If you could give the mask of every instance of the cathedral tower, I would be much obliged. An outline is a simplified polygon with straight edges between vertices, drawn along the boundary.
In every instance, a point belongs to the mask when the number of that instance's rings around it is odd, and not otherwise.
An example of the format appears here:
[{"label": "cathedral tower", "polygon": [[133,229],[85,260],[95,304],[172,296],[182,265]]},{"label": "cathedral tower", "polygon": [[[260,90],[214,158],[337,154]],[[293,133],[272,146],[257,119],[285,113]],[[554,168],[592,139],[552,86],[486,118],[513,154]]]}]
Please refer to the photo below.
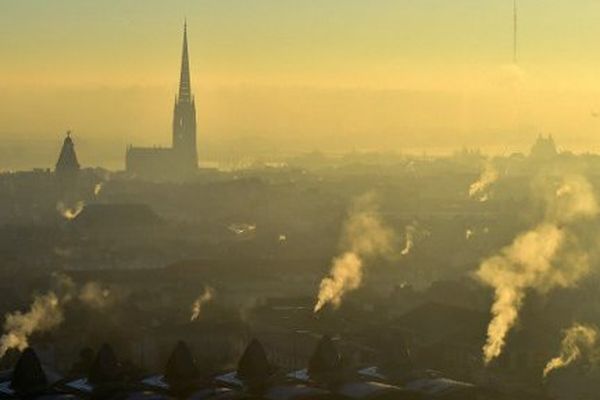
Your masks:
[{"label": "cathedral tower", "polygon": [[192,172],[196,170],[198,165],[198,160],[196,142],[196,116],[195,101],[191,91],[189,63],[187,39],[187,24],[184,24],[183,44],[179,90],[175,101],[173,121],[173,152],[178,165],[182,170],[182,172]]},{"label": "cathedral tower", "polygon": [[169,180],[180,181],[193,178],[198,170],[198,161],[196,137],[196,113],[195,102],[191,89],[187,34],[187,23],[184,27],[179,90],[175,98],[172,131],[172,147],[147,147],[127,146],[125,162],[127,171],[131,176],[153,180]]}]

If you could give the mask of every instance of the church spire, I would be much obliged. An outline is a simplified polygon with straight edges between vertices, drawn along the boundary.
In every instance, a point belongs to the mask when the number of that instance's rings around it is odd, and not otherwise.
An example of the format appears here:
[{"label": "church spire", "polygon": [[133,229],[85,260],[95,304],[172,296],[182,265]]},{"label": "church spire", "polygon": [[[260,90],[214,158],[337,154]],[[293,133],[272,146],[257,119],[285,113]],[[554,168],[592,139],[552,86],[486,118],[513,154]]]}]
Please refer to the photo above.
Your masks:
[{"label": "church spire", "polygon": [[196,144],[196,113],[194,100],[191,93],[190,74],[187,37],[187,23],[184,23],[183,44],[179,90],[175,104],[173,120],[173,150],[177,155],[179,161],[185,170],[190,171],[197,169],[198,162]]},{"label": "church spire", "polygon": [[191,102],[191,86],[190,82],[189,59],[188,55],[187,34],[187,20],[184,24],[183,45],[181,65],[181,69],[179,89],[179,102]]}]

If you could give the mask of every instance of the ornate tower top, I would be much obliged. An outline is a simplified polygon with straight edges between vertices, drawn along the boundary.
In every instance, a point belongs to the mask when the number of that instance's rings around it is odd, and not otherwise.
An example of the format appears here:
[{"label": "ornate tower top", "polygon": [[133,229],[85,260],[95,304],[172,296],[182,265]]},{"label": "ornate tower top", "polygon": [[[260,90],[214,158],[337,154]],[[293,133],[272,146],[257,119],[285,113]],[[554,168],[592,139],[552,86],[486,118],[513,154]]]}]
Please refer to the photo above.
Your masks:
[{"label": "ornate tower top", "polygon": [[59,157],[58,161],[57,161],[55,170],[57,174],[67,174],[79,171],[80,168],[75,151],[73,141],[71,137],[71,131],[67,131]]},{"label": "ornate tower top", "polygon": [[192,100],[191,95],[191,85],[190,80],[189,59],[188,52],[187,35],[187,22],[184,23],[183,46],[181,64],[181,68],[179,89],[178,102],[189,102]]},{"label": "ornate tower top", "polygon": [[184,25],[180,81],[178,94],[175,103],[173,121],[173,152],[175,159],[172,168],[177,169],[181,171],[180,175],[190,174],[197,170],[198,162],[196,143],[196,114],[194,98],[191,93],[190,72],[187,36],[187,22]]}]

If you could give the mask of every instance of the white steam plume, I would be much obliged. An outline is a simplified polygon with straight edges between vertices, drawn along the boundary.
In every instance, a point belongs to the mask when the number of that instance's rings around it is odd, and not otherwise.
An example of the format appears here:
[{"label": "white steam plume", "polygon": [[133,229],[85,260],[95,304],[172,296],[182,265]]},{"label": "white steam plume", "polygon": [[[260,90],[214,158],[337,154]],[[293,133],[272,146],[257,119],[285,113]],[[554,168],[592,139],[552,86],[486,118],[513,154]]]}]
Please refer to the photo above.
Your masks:
[{"label": "white steam plume", "polygon": [[546,364],[543,373],[544,378],[548,376],[549,373],[557,369],[566,367],[581,357],[584,351],[590,351],[595,347],[598,337],[598,331],[595,327],[579,324],[575,324],[565,331],[563,339],[561,343],[561,350],[559,356],[552,359]]},{"label": "white steam plume", "polygon": [[576,232],[572,229],[576,223],[597,216],[598,207],[590,184],[583,177],[573,176],[564,179],[561,185],[546,200],[546,214],[542,222],[530,230],[519,234],[510,245],[504,248],[497,254],[483,261],[476,274],[480,280],[494,289],[495,296],[491,311],[493,317],[488,327],[486,343],[483,348],[484,360],[486,364],[500,355],[504,347],[507,333],[515,324],[527,290],[531,289],[544,293],[554,288],[572,286],[589,271],[589,254],[581,248]]},{"label": "white steam plume", "polygon": [[255,232],[257,227],[256,224],[238,223],[233,223],[228,226],[228,229],[232,232],[237,235],[242,235],[249,234]]},{"label": "white steam plume", "polygon": [[97,197],[99,195],[103,188],[103,182],[98,182],[94,187],[94,195]]},{"label": "white steam plume", "polygon": [[469,197],[476,198],[483,203],[489,199],[489,194],[488,190],[491,185],[496,182],[499,177],[499,175],[496,169],[491,162],[487,162],[485,165],[483,170],[477,181],[471,184],[469,188]]},{"label": "white steam plume", "polygon": [[205,287],[203,293],[193,302],[192,307],[192,314],[190,320],[191,321],[197,320],[200,317],[202,309],[204,305],[212,300],[214,296],[214,289],[210,287]]},{"label": "white steam plume", "polygon": [[85,205],[84,201],[79,201],[72,207],[68,207],[62,202],[58,202],[56,208],[59,213],[63,217],[68,220],[72,220],[76,218],[82,211]]},{"label": "white steam plume", "polygon": [[83,303],[91,307],[91,308],[100,309],[107,307],[111,302],[110,292],[108,289],[101,287],[98,283],[94,282],[88,282],[83,286],[79,292],[78,299]]},{"label": "white steam plume", "polygon": [[401,251],[401,255],[404,256],[409,255],[412,250],[414,246],[415,242],[416,227],[412,225],[408,225],[405,229],[405,243],[404,247]]},{"label": "white steam plume", "polygon": [[51,292],[46,294],[36,297],[29,310],[24,313],[18,311],[11,314],[7,314],[4,325],[5,334],[0,339],[0,358],[11,348],[15,348],[21,351],[29,346],[28,339],[34,332],[41,332],[48,331],[61,324],[64,318],[60,301],[55,293]]},{"label": "white steam plume", "polygon": [[331,304],[337,308],[341,303],[343,296],[348,292],[360,287],[362,280],[364,261],[374,257],[391,254],[393,247],[394,235],[393,231],[384,225],[374,204],[374,199],[372,195],[364,195],[355,201],[343,229],[342,247],[343,251],[341,255],[333,260],[330,274],[321,281],[314,312],[318,312],[325,304]]},{"label": "white steam plume", "polygon": [[90,292],[91,285],[97,284],[86,284],[80,292],[74,282],[67,276],[60,274],[53,275],[54,283],[54,288],[45,294],[41,295],[35,296],[29,310],[23,313],[19,311],[7,314],[6,313],[4,325],[4,333],[0,338],[0,359],[10,349],[14,348],[22,350],[29,346],[29,339],[31,335],[37,332],[44,332],[49,331],[59,326],[64,321],[64,306],[75,298],[79,298],[83,303],[89,306],[94,306]]}]

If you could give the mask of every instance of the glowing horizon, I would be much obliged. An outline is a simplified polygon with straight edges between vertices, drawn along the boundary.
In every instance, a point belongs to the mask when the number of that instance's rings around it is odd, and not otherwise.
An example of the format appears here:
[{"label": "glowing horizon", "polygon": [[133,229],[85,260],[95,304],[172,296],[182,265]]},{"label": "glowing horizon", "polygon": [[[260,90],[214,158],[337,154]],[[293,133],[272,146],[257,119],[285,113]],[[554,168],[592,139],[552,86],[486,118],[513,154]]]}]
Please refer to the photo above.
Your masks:
[{"label": "glowing horizon", "polygon": [[577,7],[553,0],[540,5],[522,0],[519,5],[519,66],[513,64],[513,1],[505,0],[448,2],[439,0],[409,1],[378,0],[371,2],[330,0],[314,4],[292,1],[259,0],[250,2],[240,0],[159,2],[110,1],[98,3],[61,0],[50,3],[23,1],[6,4],[0,17],[1,32],[0,51],[6,61],[0,64],[0,138],[11,141],[58,140],[62,131],[72,128],[78,140],[106,143],[107,149],[88,156],[87,161],[101,163],[122,153],[125,143],[168,145],[170,138],[172,103],[177,86],[183,19],[188,21],[193,90],[198,104],[198,134],[200,157],[210,160],[213,147],[226,148],[230,142],[259,137],[267,151],[377,149],[404,151],[411,149],[455,149],[464,146],[522,152],[539,133],[553,133],[560,147],[580,151],[600,149],[593,139],[599,124],[600,58],[594,39],[600,32],[594,18],[600,14],[600,4],[589,0],[579,0]]}]

